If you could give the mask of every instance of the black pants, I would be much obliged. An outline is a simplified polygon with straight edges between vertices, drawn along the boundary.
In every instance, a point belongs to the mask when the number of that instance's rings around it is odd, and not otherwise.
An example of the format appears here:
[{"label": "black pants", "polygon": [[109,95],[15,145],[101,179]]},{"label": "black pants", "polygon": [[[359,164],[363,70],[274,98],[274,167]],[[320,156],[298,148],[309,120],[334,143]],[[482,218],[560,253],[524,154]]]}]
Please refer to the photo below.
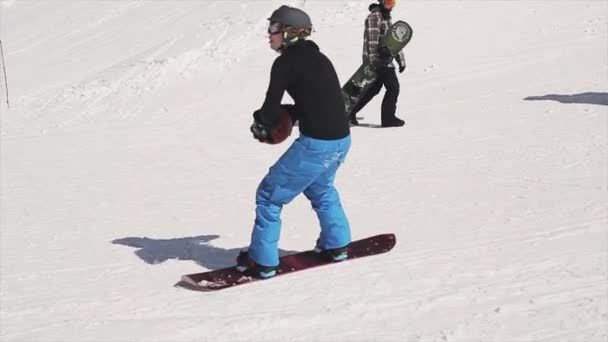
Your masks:
[{"label": "black pants", "polygon": [[395,68],[385,67],[377,68],[377,79],[371,86],[366,93],[363,94],[359,102],[353,108],[350,115],[353,117],[374,97],[379,93],[383,86],[387,88],[382,102],[381,113],[381,122],[386,123],[391,122],[395,117],[396,107],[398,96],[400,91],[400,87]]}]

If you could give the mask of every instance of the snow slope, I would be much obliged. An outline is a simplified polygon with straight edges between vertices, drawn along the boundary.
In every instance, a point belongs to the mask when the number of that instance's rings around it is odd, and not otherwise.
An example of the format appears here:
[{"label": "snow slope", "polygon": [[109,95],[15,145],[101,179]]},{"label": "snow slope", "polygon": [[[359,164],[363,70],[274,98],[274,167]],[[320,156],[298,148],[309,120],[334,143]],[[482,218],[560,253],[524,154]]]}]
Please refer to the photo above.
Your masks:
[{"label": "snow slope", "polygon": [[[416,32],[406,51],[408,68],[402,76],[398,114],[406,120],[405,128],[378,129],[380,97],[361,112],[367,125],[353,128],[353,148],[337,182],[356,238],[395,231],[399,241],[392,253],[205,295],[174,287],[180,275],[230,265],[239,249],[247,244],[254,215],[254,193],[260,178],[288,145],[262,146],[248,134],[252,111],[261,105],[275,53],[268,48],[265,32],[268,16],[282,1],[69,1],[1,0],[0,33],[7,68],[10,108],[5,101],[3,87],[0,121],[0,341],[608,341],[608,236],[607,213],[608,62],[608,1],[400,1],[392,16],[408,21]],[[333,62],[343,83],[358,66],[368,1],[291,1],[284,2],[307,10],[314,22],[313,38]],[[281,248],[286,251],[311,248],[318,233],[316,217],[303,197],[285,207]]]}]

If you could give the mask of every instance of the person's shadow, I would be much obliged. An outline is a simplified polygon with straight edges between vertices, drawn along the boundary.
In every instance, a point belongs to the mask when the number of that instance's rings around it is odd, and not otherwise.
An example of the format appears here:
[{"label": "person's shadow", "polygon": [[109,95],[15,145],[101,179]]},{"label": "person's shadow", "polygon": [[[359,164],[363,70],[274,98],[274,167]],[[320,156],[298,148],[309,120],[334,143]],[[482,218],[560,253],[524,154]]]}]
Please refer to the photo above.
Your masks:
[{"label": "person's shadow", "polygon": [[[217,239],[220,235],[203,235],[199,236],[170,239],[154,239],[146,237],[129,237],[112,240],[112,243],[132,247],[136,249],[134,253],[145,262],[149,264],[159,264],[168,260],[172,259],[193,261],[205,268],[211,270],[235,265],[236,258],[241,248],[235,248],[227,249],[214,246],[210,244],[210,241]],[[289,251],[279,250],[280,255],[294,254],[294,251]]]},{"label": "person's shadow", "polygon": [[531,101],[547,100],[556,101],[562,103],[577,103],[581,104],[608,105],[608,93],[590,92],[568,95],[550,94],[542,96],[532,96],[524,98],[524,100]]}]

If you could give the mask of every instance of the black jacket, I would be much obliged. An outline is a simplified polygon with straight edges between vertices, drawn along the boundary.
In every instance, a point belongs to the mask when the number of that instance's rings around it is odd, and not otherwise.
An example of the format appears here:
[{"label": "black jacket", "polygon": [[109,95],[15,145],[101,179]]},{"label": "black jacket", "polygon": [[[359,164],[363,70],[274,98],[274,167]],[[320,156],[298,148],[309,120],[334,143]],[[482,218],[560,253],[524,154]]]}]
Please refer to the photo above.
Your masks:
[{"label": "black jacket", "polygon": [[350,134],[350,129],[340,85],[336,72],[330,60],[320,51],[318,46],[312,41],[303,40],[286,48],[280,56],[276,58],[272,67],[269,85],[264,103],[258,114],[262,124],[267,127],[274,127],[278,120],[281,107],[281,100],[286,90],[295,102],[295,113],[291,113],[299,122],[299,129],[302,134],[312,138],[324,140],[332,140],[344,138]]}]

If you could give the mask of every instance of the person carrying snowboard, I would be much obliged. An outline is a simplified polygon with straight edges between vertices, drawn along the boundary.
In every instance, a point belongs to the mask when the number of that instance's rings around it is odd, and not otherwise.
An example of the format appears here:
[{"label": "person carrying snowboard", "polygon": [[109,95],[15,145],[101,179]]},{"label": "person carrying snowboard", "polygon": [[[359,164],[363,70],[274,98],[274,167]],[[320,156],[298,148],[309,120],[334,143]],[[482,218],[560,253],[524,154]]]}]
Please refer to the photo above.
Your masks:
[{"label": "person carrying snowboard", "polygon": [[[309,16],[302,10],[286,6],[282,6],[273,12],[269,20],[268,32],[270,48],[280,53],[272,65],[269,84],[262,107],[254,112],[254,121],[251,128],[254,138],[264,143],[275,143],[284,139],[285,125],[286,120],[299,121],[300,135],[270,169],[259,185],[256,192],[256,215],[249,247],[241,251],[237,258],[237,269],[247,275],[259,278],[269,278],[276,275],[279,263],[278,244],[281,227],[281,211],[283,206],[302,193],[308,198],[319,220],[321,229],[315,250],[324,257],[337,262],[347,258],[347,247],[351,240],[350,226],[334,184],[337,170],[344,161],[351,145],[350,127],[345,110],[339,81],[333,65],[314,42],[306,39],[311,34],[312,24]],[[285,91],[295,100],[294,105],[280,105]],[[289,111],[291,116],[284,114],[285,110]]]},{"label": "person carrying snowboard", "polygon": [[[351,124],[358,125],[356,114],[374,97],[379,93],[383,86],[387,88],[383,99],[381,109],[381,123],[382,127],[398,127],[404,125],[404,121],[395,116],[397,102],[400,89],[399,81],[397,77],[391,54],[386,47],[379,45],[391,24],[391,11],[396,4],[396,0],[379,0],[379,4],[374,3],[369,6],[370,13],[365,22],[363,50],[363,61],[368,63],[374,67],[377,74],[377,79],[354,107],[349,115]],[[402,73],[406,67],[405,58],[402,50],[396,58],[399,68],[399,73]]]}]

